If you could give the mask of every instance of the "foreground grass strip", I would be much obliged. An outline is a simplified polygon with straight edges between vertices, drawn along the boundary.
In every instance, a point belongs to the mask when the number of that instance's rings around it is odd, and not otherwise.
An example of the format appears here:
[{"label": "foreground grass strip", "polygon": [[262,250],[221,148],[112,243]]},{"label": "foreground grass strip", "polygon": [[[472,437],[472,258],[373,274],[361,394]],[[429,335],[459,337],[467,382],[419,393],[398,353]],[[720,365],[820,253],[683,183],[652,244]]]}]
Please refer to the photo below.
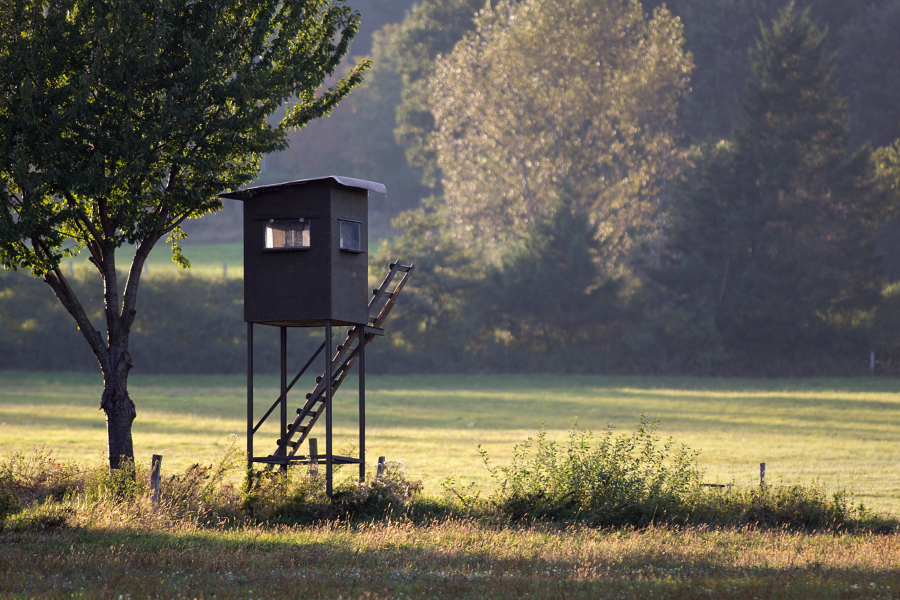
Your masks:
[{"label": "foreground grass strip", "polygon": [[549,527],[493,528],[465,520],[450,520],[423,526],[403,523],[351,526],[341,523],[302,528],[224,527],[203,531],[187,525],[134,529],[115,527],[0,534],[0,598],[128,597],[133,598],[407,598],[622,598],[896,598],[900,583],[900,535],[805,534],[783,531],[678,529],[652,528],[639,531],[602,531],[580,528],[557,530]]}]

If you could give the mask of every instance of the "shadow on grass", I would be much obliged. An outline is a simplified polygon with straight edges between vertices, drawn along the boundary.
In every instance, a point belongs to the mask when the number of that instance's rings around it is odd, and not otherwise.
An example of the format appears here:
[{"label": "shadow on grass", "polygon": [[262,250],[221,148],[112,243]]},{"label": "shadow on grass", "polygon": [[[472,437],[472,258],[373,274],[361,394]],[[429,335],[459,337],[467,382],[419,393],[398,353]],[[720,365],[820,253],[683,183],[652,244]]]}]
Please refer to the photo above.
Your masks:
[{"label": "shadow on grass", "polygon": [[465,522],[446,522],[424,527],[379,525],[350,528],[340,524],[305,528],[222,528],[214,531],[141,533],[75,530],[0,534],[0,597],[9,598],[115,597],[264,598],[383,598],[403,596],[437,598],[590,598],[603,597],[650,598],[888,598],[900,581],[900,574],[890,566],[900,557],[897,536],[840,536],[791,534],[782,532],[645,530],[640,532],[534,529],[492,529]]}]

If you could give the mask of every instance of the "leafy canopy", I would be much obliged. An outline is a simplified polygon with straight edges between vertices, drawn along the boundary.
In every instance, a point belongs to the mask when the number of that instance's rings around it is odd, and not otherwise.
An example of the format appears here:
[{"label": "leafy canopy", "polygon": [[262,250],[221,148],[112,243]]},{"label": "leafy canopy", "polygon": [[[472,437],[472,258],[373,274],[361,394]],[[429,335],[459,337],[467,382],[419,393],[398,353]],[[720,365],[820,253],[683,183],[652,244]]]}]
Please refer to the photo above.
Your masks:
[{"label": "leafy canopy", "polygon": [[590,216],[613,261],[647,225],[656,208],[655,198],[660,182],[673,173],[679,155],[673,128],[677,103],[687,92],[691,59],[682,51],[681,24],[662,7],[647,19],[638,1],[584,0],[562,3],[545,0],[531,0],[486,7],[476,20],[477,30],[458,43],[450,54],[440,59],[429,85],[432,92],[431,107],[437,128],[429,138],[441,173],[448,222],[452,232],[464,245],[476,247],[488,263],[496,263],[501,254],[521,240],[527,225],[539,214],[552,211],[566,186],[576,191],[574,207]]},{"label": "leafy canopy", "polygon": [[[0,4],[0,193],[0,258],[7,269],[28,268],[38,277],[57,270],[61,257],[87,247],[101,272],[115,272],[111,251],[126,242],[139,246],[137,257],[142,259],[161,237],[169,235],[178,261],[187,264],[178,247],[182,222],[222,207],[215,194],[244,185],[255,177],[261,155],[286,148],[285,132],[329,112],[361,78],[366,63],[358,64],[347,76],[317,96],[317,90],[339,65],[360,18],[338,0],[157,1],[65,0],[49,3],[33,0],[11,0]],[[286,116],[274,125],[267,118],[287,102]]]}]

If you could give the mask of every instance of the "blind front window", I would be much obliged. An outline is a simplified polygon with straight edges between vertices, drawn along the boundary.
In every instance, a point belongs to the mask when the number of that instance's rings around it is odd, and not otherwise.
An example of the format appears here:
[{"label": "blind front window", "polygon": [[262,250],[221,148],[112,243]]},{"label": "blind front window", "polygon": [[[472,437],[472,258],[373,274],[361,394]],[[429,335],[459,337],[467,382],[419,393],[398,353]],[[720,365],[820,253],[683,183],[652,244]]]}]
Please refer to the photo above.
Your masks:
[{"label": "blind front window", "polygon": [[301,249],[310,247],[310,224],[308,220],[302,219],[285,219],[279,220],[271,219],[266,223],[265,236],[265,249]]}]

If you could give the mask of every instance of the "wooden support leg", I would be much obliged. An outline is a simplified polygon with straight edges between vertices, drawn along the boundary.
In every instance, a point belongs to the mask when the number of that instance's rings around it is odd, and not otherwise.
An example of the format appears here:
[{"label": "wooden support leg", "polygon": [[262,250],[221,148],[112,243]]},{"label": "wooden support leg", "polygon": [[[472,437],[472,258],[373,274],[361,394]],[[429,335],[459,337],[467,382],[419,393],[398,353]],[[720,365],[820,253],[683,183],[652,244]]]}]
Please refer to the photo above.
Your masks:
[{"label": "wooden support leg", "polygon": [[[281,395],[280,412],[280,432],[279,436],[280,448],[280,453],[282,457],[287,457],[287,401],[286,397],[287,389],[287,327],[280,327],[280,391]],[[280,472],[287,473],[287,463],[280,466]]]},{"label": "wooden support leg", "polygon": [[360,333],[358,341],[359,352],[358,356],[359,364],[358,370],[359,382],[359,475],[359,482],[365,482],[365,456],[366,448],[365,431],[366,427],[365,404],[365,335],[364,326],[360,326]]},{"label": "wooden support leg", "polygon": [[332,324],[331,320],[326,320],[325,324],[326,334],[326,346],[325,350],[326,364],[325,382],[326,400],[326,495],[331,498],[333,490],[333,477],[332,416],[332,386],[333,382],[332,363]]},{"label": "wooden support leg", "polygon": [[254,426],[253,387],[253,323],[248,321],[247,326],[247,454],[248,468],[252,468],[253,448],[253,430]]}]

